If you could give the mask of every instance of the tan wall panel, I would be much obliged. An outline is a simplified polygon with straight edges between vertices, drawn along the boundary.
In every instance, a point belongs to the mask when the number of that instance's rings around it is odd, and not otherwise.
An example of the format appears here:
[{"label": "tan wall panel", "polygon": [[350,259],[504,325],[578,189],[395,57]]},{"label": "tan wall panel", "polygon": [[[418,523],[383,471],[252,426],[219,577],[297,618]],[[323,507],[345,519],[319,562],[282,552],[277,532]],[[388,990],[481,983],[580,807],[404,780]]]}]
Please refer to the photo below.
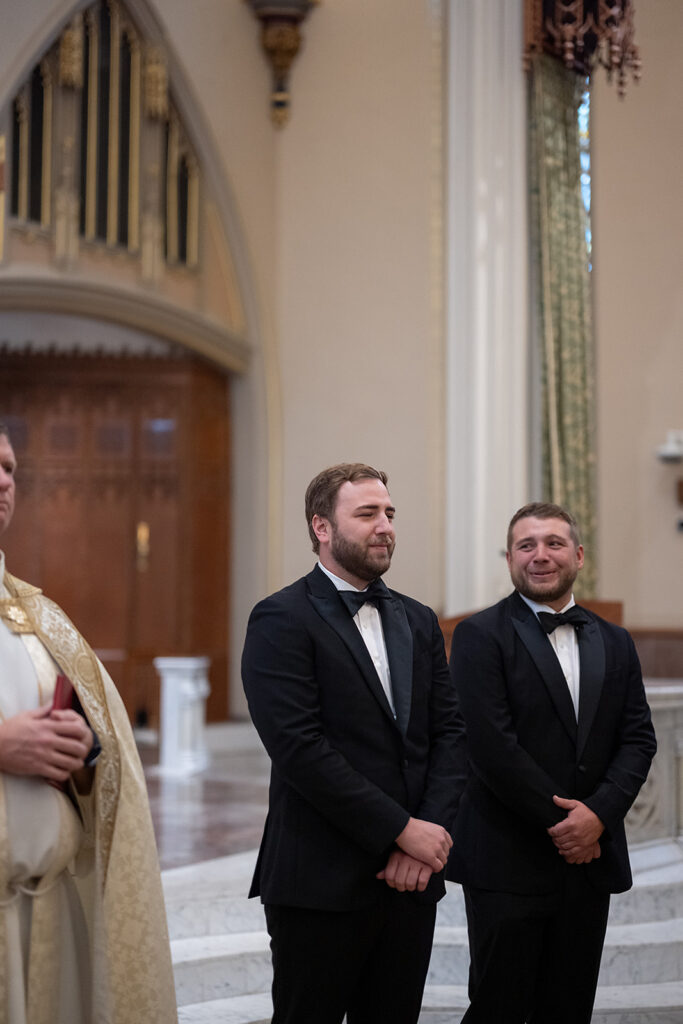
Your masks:
[{"label": "tan wall panel", "polygon": [[675,481],[683,475],[683,466],[665,466],[655,458],[655,448],[663,442],[667,428],[683,429],[683,295],[680,281],[683,264],[683,202],[681,198],[681,168],[683,164],[683,63],[679,57],[683,36],[683,5],[677,0],[653,0],[636,8],[637,39],[645,68],[639,87],[629,86],[626,100],[620,101],[601,73],[596,76],[593,102],[595,293],[598,364],[598,420],[599,542],[600,594],[624,600],[626,625],[680,627],[683,604],[683,533],[676,531],[676,520],[683,512],[676,504]]}]

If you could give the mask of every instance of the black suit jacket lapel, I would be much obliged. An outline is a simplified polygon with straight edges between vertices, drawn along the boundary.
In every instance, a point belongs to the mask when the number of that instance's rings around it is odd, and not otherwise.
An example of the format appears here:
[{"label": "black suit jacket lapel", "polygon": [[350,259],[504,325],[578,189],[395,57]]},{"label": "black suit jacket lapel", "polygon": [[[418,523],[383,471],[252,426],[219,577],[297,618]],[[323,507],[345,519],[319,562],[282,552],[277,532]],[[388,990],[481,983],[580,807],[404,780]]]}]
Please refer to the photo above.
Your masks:
[{"label": "black suit jacket lapel", "polygon": [[406,735],[410,716],[412,693],[413,640],[403,602],[392,595],[391,600],[381,600],[379,606],[387,651],[394,704],[396,712],[396,720],[401,732]]},{"label": "black suit jacket lapel", "polygon": [[596,619],[592,620],[579,630],[580,688],[577,746],[577,756],[580,757],[592,726],[602,691],[605,671],[605,650],[602,634]]},{"label": "black suit jacket lapel", "polygon": [[533,612],[516,593],[511,596],[513,626],[537,667],[549,692],[558,714],[573,741],[577,740],[577,719],[568,686],[558,659],[552,646]]},{"label": "black suit jacket lapel", "polygon": [[339,636],[346,646],[357,664],[362,675],[382,708],[394,723],[394,716],[368,650],[357,627],[347,609],[340,598],[332,581],[317,567],[307,577],[309,588],[309,598],[318,613]]}]

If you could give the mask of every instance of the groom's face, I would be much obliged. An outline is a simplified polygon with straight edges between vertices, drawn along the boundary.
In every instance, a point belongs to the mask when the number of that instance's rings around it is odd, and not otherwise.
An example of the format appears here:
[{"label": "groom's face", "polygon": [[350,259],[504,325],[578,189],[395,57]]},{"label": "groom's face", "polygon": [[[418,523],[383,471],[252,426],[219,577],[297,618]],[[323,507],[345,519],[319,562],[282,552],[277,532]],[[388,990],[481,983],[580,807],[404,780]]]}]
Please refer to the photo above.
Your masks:
[{"label": "groom's face", "polygon": [[386,487],[379,479],[364,478],[354,482],[346,481],[339,490],[332,519],[317,519],[318,525],[316,531],[321,547],[321,562],[331,571],[360,588],[388,571],[395,545],[395,532],[393,523],[395,510]]}]

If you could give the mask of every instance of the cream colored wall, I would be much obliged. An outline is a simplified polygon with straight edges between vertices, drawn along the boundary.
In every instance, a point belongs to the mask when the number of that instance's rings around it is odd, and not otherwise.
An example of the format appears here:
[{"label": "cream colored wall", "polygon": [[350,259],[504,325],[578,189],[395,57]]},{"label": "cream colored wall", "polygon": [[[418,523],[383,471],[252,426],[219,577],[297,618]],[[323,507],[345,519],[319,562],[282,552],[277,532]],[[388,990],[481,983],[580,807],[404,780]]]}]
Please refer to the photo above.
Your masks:
[{"label": "cream colored wall", "polygon": [[596,75],[593,99],[594,274],[598,381],[598,432],[599,562],[601,596],[624,600],[626,625],[682,628],[683,620],[683,533],[676,531],[676,521],[683,511],[675,502],[675,481],[683,476],[683,465],[663,465],[654,455],[669,428],[683,429],[683,206],[681,191],[683,159],[683,63],[679,55],[683,39],[683,4],[678,0],[651,0],[637,6],[636,30],[644,67],[640,86],[629,85],[626,99],[621,102],[602,74]]},{"label": "cream colored wall", "polygon": [[309,570],[313,557],[306,539],[302,500],[307,483],[321,468],[339,461],[364,460],[387,470],[397,511],[398,543],[389,579],[394,586],[436,605],[442,601],[443,518],[442,513],[442,333],[440,299],[441,248],[440,143],[441,89],[439,5],[423,0],[326,0],[312,14],[305,27],[306,45],[292,76],[293,103],[291,123],[278,135],[277,170],[278,196],[278,277],[276,302],[283,403],[284,581]]}]

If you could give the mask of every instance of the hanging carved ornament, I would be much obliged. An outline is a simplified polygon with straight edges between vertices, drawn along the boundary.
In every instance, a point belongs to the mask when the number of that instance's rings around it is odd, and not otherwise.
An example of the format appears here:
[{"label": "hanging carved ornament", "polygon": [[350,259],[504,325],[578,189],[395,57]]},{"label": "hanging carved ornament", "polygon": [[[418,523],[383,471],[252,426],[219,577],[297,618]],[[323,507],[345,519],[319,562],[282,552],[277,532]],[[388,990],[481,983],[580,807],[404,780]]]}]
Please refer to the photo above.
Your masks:
[{"label": "hanging carved ornament", "polygon": [[619,96],[624,97],[629,72],[636,83],[641,77],[641,64],[638,49],[634,41],[634,0],[525,0],[525,67],[529,66],[533,56],[542,52],[549,53],[563,60],[566,66],[589,76],[598,64],[606,69],[609,81],[615,74]]},{"label": "hanging carved ornament", "polygon": [[61,35],[59,43],[59,84],[63,87],[78,89],[83,89],[84,61],[83,30],[83,18],[79,13]]},{"label": "hanging carved ornament", "polygon": [[299,51],[302,39],[299,26],[319,0],[246,0],[262,26],[262,46],[272,68],[271,119],[276,126],[281,127],[288,121],[290,104],[289,77],[291,67]]}]

